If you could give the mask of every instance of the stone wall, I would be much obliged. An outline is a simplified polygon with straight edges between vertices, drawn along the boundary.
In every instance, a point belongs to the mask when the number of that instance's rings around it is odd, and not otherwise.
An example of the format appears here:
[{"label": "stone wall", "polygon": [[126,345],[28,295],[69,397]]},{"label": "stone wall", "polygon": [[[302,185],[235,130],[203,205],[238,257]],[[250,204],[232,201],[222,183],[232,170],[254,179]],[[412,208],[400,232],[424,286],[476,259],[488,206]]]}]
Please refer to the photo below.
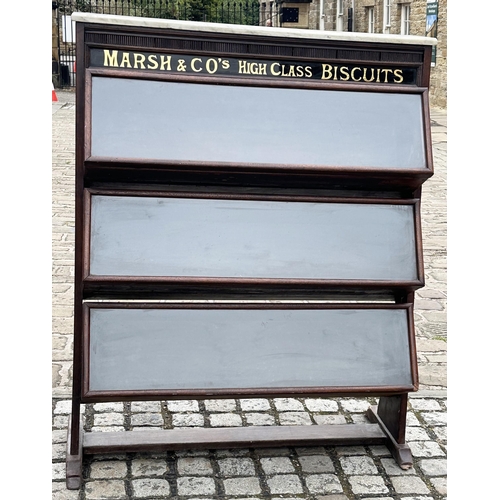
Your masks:
[{"label": "stone wall", "polygon": [[312,0],[312,1],[309,5],[309,29],[319,29],[320,6],[320,4],[319,0]]},{"label": "stone wall", "polygon": [[[447,0],[438,0],[438,17],[436,63],[431,69],[430,96],[430,103],[432,107],[446,108],[447,104]],[[391,4],[391,26],[389,30],[389,34],[399,34],[401,29],[401,4],[410,4],[410,35],[425,36],[426,28],[427,0],[393,0]],[[355,4],[355,32],[368,32],[368,22],[367,7],[373,7],[375,18],[375,33],[383,33],[383,0],[357,0]]]},{"label": "stone wall", "polygon": [[431,73],[431,104],[443,108],[447,107],[447,0],[440,0],[439,4],[438,21],[438,30],[437,37],[438,41],[436,57],[436,64]]},{"label": "stone wall", "polygon": [[[436,63],[431,69],[430,96],[430,103],[432,107],[446,108],[447,104],[447,0],[438,0],[438,17]],[[391,0],[391,25],[388,31],[389,34],[401,34],[401,4],[410,4],[410,35],[425,36],[426,24],[427,0]],[[354,0],[354,31],[359,32],[368,32],[368,19],[367,8],[373,7],[375,20],[374,27],[374,33],[383,33],[383,0]],[[324,0],[325,26],[326,31],[336,31],[336,22],[337,0]],[[320,5],[320,0],[313,0],[309,5],[309,29],[319,29]],[[344,0],[344,31],[347,31],[347,17],[348,8],[352,8],[353,0]]]},{"label": "stone wall", "polygon": [[[447,0],[438,0],[438,15],[437,38],[438,42],[436,50],[436,64],[431,69],[430,98],[431,106],[442,108],[447,108]],[[426,12],[427,4],[426,0],[413,0],[411,4],[411,9],[410,28],[413,35],[425,36],[426,26]]]}]

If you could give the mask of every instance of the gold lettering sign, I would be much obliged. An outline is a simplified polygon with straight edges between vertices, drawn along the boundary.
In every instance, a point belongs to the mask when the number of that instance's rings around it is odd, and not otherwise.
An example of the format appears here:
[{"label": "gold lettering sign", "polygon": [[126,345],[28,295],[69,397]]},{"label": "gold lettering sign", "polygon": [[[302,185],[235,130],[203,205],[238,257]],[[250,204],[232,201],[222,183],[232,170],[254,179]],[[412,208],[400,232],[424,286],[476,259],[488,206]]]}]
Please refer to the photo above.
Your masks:
[{"label": "gold lettering sign", "polygon": [[146,71],[168,72],[182,74],[215,75],[222,76],[245,77],[322,80],[366,84],[416,84],[416,68],[408,68],[388,67],[387,65],[337,64],[333,62],[322,62],[281,61],[229,58],[213,56],[168,54],[133,51],[126,51],[115,49],[91,49],[91,66]]}]

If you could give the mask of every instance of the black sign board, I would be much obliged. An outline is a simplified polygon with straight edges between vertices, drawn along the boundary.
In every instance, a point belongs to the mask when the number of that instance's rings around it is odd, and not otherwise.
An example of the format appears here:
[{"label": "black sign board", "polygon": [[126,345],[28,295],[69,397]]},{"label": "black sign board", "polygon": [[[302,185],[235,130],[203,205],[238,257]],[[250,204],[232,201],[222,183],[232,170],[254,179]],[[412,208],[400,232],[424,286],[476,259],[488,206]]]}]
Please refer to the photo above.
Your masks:
[{"label": "black sign board", "polygon": [[416,84],[417,68],[389,63],[339,63],[298,60],[277,60],[206,56],[187,54],[169,54],[149,51],[143,52],[103,49],[90,49],[90,56],[91,66],[128,70],[144,71],[182,75],[191,74],[199,75],[253,77],[280,79],[328,80],[342,82],[354,82],[378,84]]},{"label": "black sign board", "polygon": [[[74,13],[77,30],[77,108],[74,386],[67,460],[67,485],[72,489],[80,487],[82,454],[195,447],[291,445],[366,443],[386,443],[402,468],[411,467],[411,455],[404,436],[407,395],[418,388],[412,293],[424,285],[420,215],[420,187],[432,174],[428,96],[431,39],[421,37],[375,37],[359,34],[349,37],[313,31],[231,26]],[[369,426],[323,426],[317,429],[253,428],[214,434],[210,428],[195,434],[172,431],[142,434],[144,441],[126,432],[106,436],[86,435],[79,421],[80,405],[85,402],[221,397],[284,397],[292,394],[305,396],[378,396],[381,403],[368,411]]]}]

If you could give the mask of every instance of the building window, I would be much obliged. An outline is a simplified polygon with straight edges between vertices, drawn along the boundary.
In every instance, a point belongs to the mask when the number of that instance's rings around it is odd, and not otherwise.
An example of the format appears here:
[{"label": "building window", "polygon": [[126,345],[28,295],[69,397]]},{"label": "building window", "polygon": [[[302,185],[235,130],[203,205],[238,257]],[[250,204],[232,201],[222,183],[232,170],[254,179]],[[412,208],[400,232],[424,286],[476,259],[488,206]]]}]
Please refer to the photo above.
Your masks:
[{"label": "building window", "polygon": [[410,33],[410,5],[408,4],[402,4],[401,7],[401,34],[404,35],[409,35]]},{"label": "building window", "polygon": [[368,24],[367,31],[369,33],[373,33],[376,31],[374,30],[375,22],[374,7],[368,7],[367,10],[367,26]]},{"label": "building window", "polygon": [[384,0],[383,17],[383,33],[389,33],[391,24],[390,18],[391,14],[391,6],[390,4],[391,0]]},{"label": "building window", "polygon": [[282,19],[283,23],[298,23],[299,19],[299,8],[283,8],[282,11]]},{"label": "building window", "polygon": [[343,31],[343,14],[344,16],[343,7],[343,0],[337,0],[337,14],[336,27],[336,31]]}]

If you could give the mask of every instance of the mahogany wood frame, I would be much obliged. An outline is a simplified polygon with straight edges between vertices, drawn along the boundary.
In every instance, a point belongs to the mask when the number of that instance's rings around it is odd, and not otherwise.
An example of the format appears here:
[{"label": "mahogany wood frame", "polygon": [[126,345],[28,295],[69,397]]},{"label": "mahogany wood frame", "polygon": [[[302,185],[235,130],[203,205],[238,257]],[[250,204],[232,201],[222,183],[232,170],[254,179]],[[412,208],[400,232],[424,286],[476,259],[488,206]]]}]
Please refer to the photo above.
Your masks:
[{"label": "mahogany wood frame", "polygon": [[[357,167],[345,167],[336,165],[274,164],[185,161],[98,157],[91,154],[91,128],[85,128],[84,167],[87,180],[97,183],[112,179],[155,183],[174,182],[178,184],[231,185],[236,186],[243,185],[326,189],[353,188],[374,191],[378,190],[398,192],[403,196],[411,196],[433,174],[432,143],[429,125],[424,130],[424,140],[426,168],[412,169]],[[282,88],[295,88],[328,91],[329,90],[410,94],[421,95],[423,123],[430,124],[428,88],[412,86],[401,86],[359,83],[355,85],[346,83],[317,81],[275,81],[259,78],[249,79],[235,77],[201,76],[169,74],[146,74],[131,70],[120,70],[105,68],[88,68],[85,75],[86,101],[91,103],[92,76],[103,76],[121,78],[146,79],[153,81],[163,81]],[[91,108],[87,105],[85,119],[88,124],[91,120]]]},{"label": "mahogany wood frame", "polygon": [[[267,398],[299,396],[322,397],[341,396],[345,397],[386,396],[417,391],[418,383],[417,356],[413,320],[413,303],[402,304],[342,303],[311,303],[251,301],[233,302],[165,302],[109,302],[105,301],[99,302],[86,301],[83,306],[84,319],[83,324],[83,380],[82,403],[109,401],[123,401],[183,399],[230,398]],[[412,384],[396,386],[336,386],[298,387],[269,388],[189,389],[139,390],[105,391],[93,391],[89,389],[90,372],[90,309],[108,309],[150,309],[159,310],[166,309],[247,310],[357,310],[361,309],[372,310],[402,310],[406,312],[408,335],[409,356]]]},{"label": "mahogany wood frame", "polygon": [[[417,388],[416,350],[412,320],[410,340],[414,386],[410,387],[394,387],[371,393],[372,388],[350,388],[348,392],[334,387],[313,389],[315,395],[346,396],[380,396],[379,405],[368,410],[369,424],[291,427],[255,427],[231,429],[182,429],[154,432],[84,433],[79,407],[84,401],[134,400],[163,399],[169,393],[93,394],[86,392],[85,350],[88,327],[86,299],[93,298],[99,300],[117,295],[126,300],[128,286],[135,285],[131,299],[147,299],[152,293],[172,298],[195,297],[240,298],[250,291],[265,298],[296,297],[336,299],[346,294],[367,302],[376,300],[380,294],[398,304],[406,304],[411,315],[415,289],[424,285],[419,201],[423,182],[433,175],[428,88],[430,80],[431,45],[370,41],[314,39],[274,36],[262,30],[262,36],[245,32],[229,33],[192,29],[180,30],[142,26],[101,24],[97,21],[77,22],[76,128],[75,229],[75,285],[73,387],[72,409],[68,430],[67,465],[67,488],[79,489],[82,479],[82,460],[84,453],[112,453],[120,451],[157,451],[166,449],[317,445],[386,443],[401,468],[409,468],[413,461],[405,440],[406,417],[408,393]],[[419,282],[380,284],[361,282],[330,282],[325,288],[320,282],[298,283],[263,281],[253,282],[217,280],[198,282],[187,279],[134,281],[128,278],[96,279],[88,275],[86,264],[88,234],[88,191],[97,188],[114,192],[134,190],[139,193],[179,191],[195,193],[201,184],[203,193],[216,192],[215,196],[239,195],[251,191],[253,196],[270,196],[277,200],[282,192],[296,200],[326,196],[351,201],[361,198],[401,200],[416,206],[416,236]],[[422,94],[426,169],[413,170],[350,168],[335,166],[234,164],[202,162],[141,161],[121,158],[99,158],[90,156],[91,77],[100,75],[117,77],[290,88],[373,91]],[[90,49],[95,47],[128,50],[154,50],[158,52],[274,60],[333,61],[344,64],[369,64],[380,67],[386,63],[416,70],[415,85],[371,84],[268,79],[143,73],[135,70],[90,67]],[[291,388],[287,390],[249,391],[257,395],[277,396],[298,394]],[[244,391],[222,392],[215,397],[236,397],[249,393]],[[178,396],[203,398],[206,394],[193,392]]]},{"label": "mahogany wood frame", "polygon": [[[241,193],[200,190],[194,191],[187,189],[173,191],[152,189],[145,190],[137,187],[126,189],[89,188],[84,190],[84,211],[86,215],[82,245],[83,252],[82,259],[83,271],[82,275],[84,298],[90,297],[97,292],[102,293],[111,293],[117,296],[128,294],[133,290],[143,295],[149,293],[157,297],[163,292],[175,290],[179,293],[190,294],[210,293],[211,290],[233,290],[233,293],[264,295],[271,293],[281,293],[288,297],[295,295],[304,295],[309,298],[316,296],[324,297],[340,291],[351,294],[378,293],[404,294],[420,288],[425,284],[421,232],[420,199],[398,199],[374,197],[355,197],[321,196],[313,192],[308,195],[302,194],[287,194]],[[183,276],[95,276],[90,273],[90,241],[91,199],[93,195],[212,199],[237,200],[251,200],[296,202],[404,205],[413,207],[415,238],[416,271],[417,279],[409,281],[369,280],[295,279],[199,277]]]}]

